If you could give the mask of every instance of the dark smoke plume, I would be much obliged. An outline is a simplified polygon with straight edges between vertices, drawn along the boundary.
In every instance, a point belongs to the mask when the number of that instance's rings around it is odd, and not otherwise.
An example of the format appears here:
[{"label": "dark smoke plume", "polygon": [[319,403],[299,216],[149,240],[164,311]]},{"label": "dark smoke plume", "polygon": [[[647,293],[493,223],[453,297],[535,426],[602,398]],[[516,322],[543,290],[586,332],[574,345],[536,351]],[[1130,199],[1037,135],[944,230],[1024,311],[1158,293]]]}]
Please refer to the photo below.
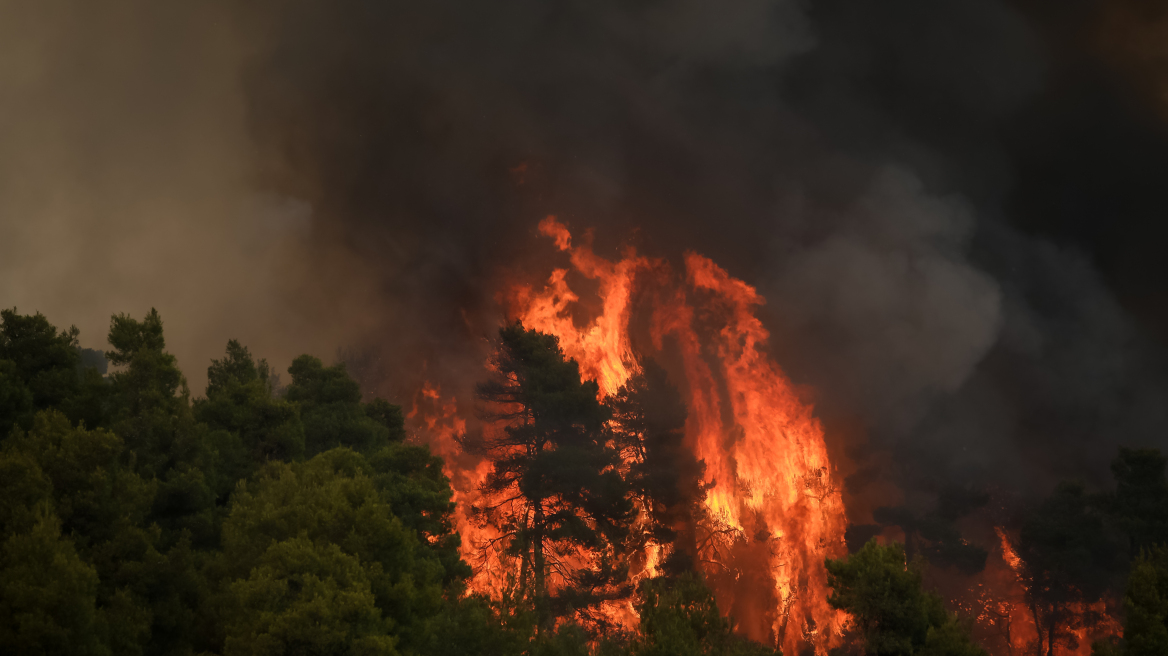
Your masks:
[{"label": "dark smoke plume", "polygon": [[898,463],[892,470],[852,478],[857,496],[883,475],[909,496],[934,494],[943,481],[1000,485],[1028,494],[1043,494],[1060,477],[1101,481],[1117,445],[1163,445],[1168,424],[1160,299],[1164,269],[1144,220],[1168,208],[1158,189],[1168,175],[1168,140],[1159,94],[1147,92],[1159,60],[1112,47],[1130,13],[1116,11],[1100,22],[1104,3],[961,0],[769,0],[400,2],[308,1],[247,3],[186,12],[126,1],[119,18],[5,6],[4,106],[25,126],[2,128],[19,145],[0,156],[2,303],[44,309],[59,323],[79,322],[95,342],[102,314],[157,304],[172,324],[194,326],[172,338],[191,378],[230,336],[275,359],[341,347],[365,382],[400,397],[424,376],[451,384],[474,382],[485,341],[502,317],[495,295],[503,279],[542,271],[553,251],[534,234],[537,220],[554,213],[576,230],[594,227],[598,252],[612,254],[624,242],[668,259],[698,249],[766,294],[776,356],[795,379],[817,390],[817,409],[831,427],[856,435],[843,446],[858,462]]},{"label": "dark smoke plume", "polygon": [[1027,138],[1010,135],[1051,93],[1052,76],[1063,75],[1040,16],[1001,3],[948,0],[941,2],[742,2],[430,3],[424,8],[361,2],[298,5],[298,10],[259,12],[253,18],[267,36],[248,68],[249,125],[263,156],[264,182],[312,205],[317,227],[365,260],[384,263],[386,294],[405,313],[395,335],[417,340],[419,324],[440,337],[435,353],[462,329],[472,338],[494,306],[491,282],[503,267],[533,252],[532,226],[543,214],[556,213],[611,246],[637,230],[641,246],[669,257],[697,248],[766,292],[778,355],[796,378],[818,388],[821,413],[859,420],[877,448],[893,450],[908,472],[1021,485],[1039,493],[1059,477],[1100,477],[1117,443],[1156,443],[1164,433],[1164,379],[1157,348],[1131,319],[1081,248],[1017,229],[1042,224],[1026,216],[1047,201],[1023,154]]}]

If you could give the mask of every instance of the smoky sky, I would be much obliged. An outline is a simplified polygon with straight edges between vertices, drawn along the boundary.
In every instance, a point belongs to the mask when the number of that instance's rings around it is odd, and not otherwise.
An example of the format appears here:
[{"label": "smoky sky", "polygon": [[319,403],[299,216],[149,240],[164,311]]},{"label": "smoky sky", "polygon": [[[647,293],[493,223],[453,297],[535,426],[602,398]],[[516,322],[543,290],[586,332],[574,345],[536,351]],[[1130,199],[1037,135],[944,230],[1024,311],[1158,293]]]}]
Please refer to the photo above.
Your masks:
[{"label": "smoky sky", "polygon": [[1158,11],[1147,3],[956,0],[839,0],[390,2],[302,0],[163,9],[148,3],[8,5],[0,92],[6,150],[0,154],[0,302],[45,311],[59,324],[77,323],[95,345],[109,313],[158,306],[196,393],[205,364],[234,336],[280,365],[300,350],[344,357],[368,385],[398,399],[422,376],[466,381],[502,316],[496,295],[500,279],[539,269],[552,254],[534,227],[552,213],[576,230],[595,229],[597,251],[613,257],[624,242],[670,260],[697,249],[764,293],[774,355],[796,381],[810,386],[827,425],[861,425],[863,437],[847,447],[858,462],[878,450],[902,466],[890,474],[906,489],[932,490],[944,480],[989,481],[1038,494],[1063,477],[1101,481],[1117,445],[1164,444],[1168,385],[1160,352],[1166,340],[1163,180],[1168,179],[1168,129]]}]

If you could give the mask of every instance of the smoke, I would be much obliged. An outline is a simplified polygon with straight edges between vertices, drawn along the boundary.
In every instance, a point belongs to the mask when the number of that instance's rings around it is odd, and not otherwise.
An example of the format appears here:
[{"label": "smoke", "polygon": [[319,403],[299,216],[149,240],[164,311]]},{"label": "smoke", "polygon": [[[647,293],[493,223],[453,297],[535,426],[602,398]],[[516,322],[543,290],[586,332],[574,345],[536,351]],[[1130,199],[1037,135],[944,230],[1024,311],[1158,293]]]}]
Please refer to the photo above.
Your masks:
[{"label": "smoke", "polygon": [[[486,339],[501,319],[496,294],[506,280],[545,273],[536,222],[554,213],[575,229],[595,228],[596,250],[609,255],[623,242],[668,259],[699,250],[767,295],[776,356],[797,381],[815,387],[821,416],[860,424],[870,450],[891,454],[901,486],[928,488],[943,479],[989,481],[1041,494],[1057,477],[1101,478],[1116,444],[1163,443],[1165,377],[1158,346],[1132,317],[1125,279],[1093,247],[1093,228],[1155,208],[1147,177],[1093,175],[1114,167],[1059,137],[1096,124],[1043,121],[1089,95],[1077,82],[1106,60],[1094,37],[1067,37],[1067,16],[1029,4],[970,0],[821,0],[474,2],[307,1],[165,7],[130,1],[95,8],[81,3],[0,4],[0,138],[0,303],[80,325],[86,345],[98,345],[110,312],[161,309],[172,346],[197,390],[204,365],[232,336],[279,363],[304,350],[327,356],[340,348],[366,384],[399,400],[423,377],[455,385],[474,381]],[[1098,115],[1101,129],[1125,124],[1114,111]],[[1078,30],[1095,14],[1079,11]]]},{"label": "smoke", "polygon": [[777,282],[768,295],[782,305],[774,312],[781,327],[782,359],[832,391],[820,408],[823,412],[862,414],[887,434],[900,435],[912,429],[935,400],[958,391],[997,340],[1002,318],[1002,293],[998,282],[970,262],[965,254],[975,224],[972,209],[959,198],[929,198],[918,179],[901,169],[888,169],[876,174],[871,189],[840,214],[837,227],[827,236],[784,257],[774,275]]},{"label": "smoke", "polygon": [[[251,150],[245,127],[246,102],[239,75],[244,49],[229,14],[213,5],[175,6],[131,1],[97,4],[68,2],[0,3],[0,197],[0,304],[27,312],[41,311],[60,326],[78,325],[83,345],[103,349],[111,313],[143,314],[153,306],[163,313],[170,349],[178,355],[196,393],[201,392],[206,366],[231,337],[239,337],[279,364],[312,347],[333,349],[352,317],[320,321],[320,299],[311,297],[316,282],[304,279],[305,260],[326,261],[332,271],[339,258],[311,247],[311,208],[301,200],[257,189],[249,184]],[[350,266],[343,284],[359,287],[367,272]]]},{"label": "smoke", "polygon": [[1142,97],[1152,111],[1168,116],[1168,47],[1163,39],[1168,27],[1168,10],[1158,3],[1130,1],[1109,3],[1100,8],[1100,26],[1096,34],[1096,47],[1126,83],[1131,85],[1134,91]]}]

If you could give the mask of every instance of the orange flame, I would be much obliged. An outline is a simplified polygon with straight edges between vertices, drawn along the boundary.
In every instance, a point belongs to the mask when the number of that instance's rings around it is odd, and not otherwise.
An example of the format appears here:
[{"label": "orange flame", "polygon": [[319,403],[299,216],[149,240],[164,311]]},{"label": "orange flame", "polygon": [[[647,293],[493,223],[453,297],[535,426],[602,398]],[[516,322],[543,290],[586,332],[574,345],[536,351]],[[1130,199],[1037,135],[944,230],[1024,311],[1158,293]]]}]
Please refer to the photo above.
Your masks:
[{"label": "orange flame", "polygon": [[1002,527],[995,527],[995,532],[998,536],[1001,543],[1002,559],[1007,563],[1017,576],[1019,581],[1022,581],[1023,564],[1021,559],[1013,548],[1011,543],[1007,535]]},{"label": "orange flame", "polygon": [[[981,627],[997,629],[997,637],[1004,642],[1008,654],[1048,653],[1050,646],[1046,643],[1049,637],[1039,632],[1035,616],[1036,610],[1030,603],[1028,597],[1029,590],[1024,561],[1016,551],[1006,531],[1001,527],[995,527],[1000,546],[1000,560],[990,560],[983,576],[983,590],[978,597],[979,610],[975,612],[975,617]],[[1099,600],[1090,604],[1076,603],[1069,608],[1069,615],[1077,618],[1094,617],[1094,621],[1081,623],[1071,629],[1076,643],[1073,648],[1057,639],[1052,653],[1062,656],[1089,656],[1092,652],[1091,644],[1094,638],[1121,634],[1123,629],[1110,613],[1105,600]]]},{"label": "orange flame", "polygon": [[[827,452],[821,424],[814,417],[810,406],[802,402],[789,380],[763,350],[770,336],[753,310],[764,302],[753,287],[733,278],[707,258],[690,252],[685,259],[690,286],[713,293],[712,305],[721,307],[725,323],[715,343],[735,428],[740,431],[729,453],[715,430],[707,430],[699,437],[708,441],[698,444],[699,455],[708,462],[717,462],[725,477],[716,480],[710,495],[710,509],[741,530],[751,529],[757,541],[768,530],[772,543],[769,564],[777,598],[784,612],[774,619],[773,633],[786,636],[784,647],[787,653],[797,653],[798,637],[785,627],[792,619],[802,626],[804,635],[809,631],[834,636],[841,632],[844,616],[830,610],[824,558],[840,547],[846,527],[844,508]],[[708,417],[707,426],[715,426],[715,417]]]},{"label": "orange flame", "polygon": [[[829,608],[824,557],[840,555],[846,525],[844,508],[826,448],[822,427],[778,366],[764,352],[769,335],[753,311],[764,302],[754,288],[734,278],[707,258],[691,253],[686,256],[687,286],[672,281],[654,295],[650,330],[654,349],[663,351],[668,336],[680,351],[688,410],[686,441],[706,465],[711,487],[706,501],[710,516],[732,536],[729,546],[706,542],[701,553],[722,606],[737,617],[741,629],[754,639],[780,643],[787,653],[798,653],[800,645],[810,642],[820,654],[837,643],[846,616]],[[673,280],[666,263],[639,256],[631,249],[616,263],[597,256],[587,245],[573,247],[570,231],[553,217],[546,218],[538,228],[569,255],[574,271],[599,283],[600,310],[592,320],[579,327],[572,314],[580,299],[567,285],[568,269],[555,269],[542,291],[519,285],[511,293],[512,312],[526,327],[557,335],[564,352],[579,363],[584,378],[597,380],[602,398],[614,393],[640,369],[629,333],[634,297],[647,273],[658,284]],[[722,327],[708,335],[695,325],[695,307]],[[655,574],[657,552],[645,554],[644,576]],[[711,367],[707,357],[712,350],[717,367]]]},{"label": "orange flame", "polygon": [[[803,653],[808,644],[821,656],[839,643],[849,617],[829,607],[824,558],[844,555],[845,510],[821,425],[789,379],[766,352],[770,336],[755,312],[765,301],[756,289],[731,275],[708,258],[691,252],[684,255],[685,279],[679,279],[665,261],[640,256],[630,247],[618,261],[609,261],[592,252],[589,234],[576,246],[566,225],[549,216],[539,224],[539,231],[569,256],[570,268],[555,268],[542,288],[516,284],[504,294],[510,313],[527,327],[556,335],[566,355],[577,361],[583,378],[597,381],[601,399],[612,395],[641,370],[639,356],[671,356],[670,380],[680,388],[688,410],[685,443],[704,464],[708,488],[705,501],[708,525],[697,554],[724,612],[733,615],[740,630],[753,639],[778,645],[788,654]],[[476,568],[469,589],[499,596],[510,567],[481,547],[498,537],[495,529],[470,522],[468,510],[491,467],[486,461],[468,463],[455,438],[467,430],[454,397],[443,397],[438,387],[427,382],[417,396],[408,417],[446,463],[445,470],[455,490],[457,527],[463,539],[462,556]],[[976,619],[980,641],[1003,646],[1010,656],[1021,656],[1043,647],[1027,594],[1025,565],[1002,527],[997,528],[1000,553],[989,561],[979,583],[960,605]],[[1087,656],[1093,635],[1118,635],[1120,628],[1101,601],[1073,611],[1104,618],[1093,630],[1077,628],[1078,648],[1055,645],[1058,656]],[[660,547],[650,543],[631,565],[634,581],[659,574]],[[637,620],[630,601],[610,602],[600,610],[610,622],[632,628]],[[596,283],[596,297],[583,301],[568,283],[574,273]],[[648,338],[634,345],[632,323],[646,313]],[[584,307],[595,308],[591,319],[578,321]]]},{"label": "orange flame", "polygon": [[648,268],[651,264],[646,258],[638,258],[632,251],[620,262],[612,263],[595,256],[589,248],[571,248],[571,233],[552,216],[539,223],[540,233],[553,237],[558,248],[570,252],[572,266],[586,277],[600,281],[599,295],[604,309],[591,325],[582,330],[576,328],[570,314],[571,306],[580,299],[566,284],[567,269],[555,269],[543,290],[537,292],[528,286],[519,286],[512,291],[511,303],[517,311],[517,318],[528,328],[556,335],[565,353],[579,363],[583,379],[597,381],[602,398],[612,394],[637,372],[637,364],[629,340],[627,329],[633,282],[638,271]]},{"label": "orange flame", "polygon": [[460,554],[465,561],[474,565],[474,576],[467,584],[473,590],[487,592],[496,589],[502,574],[497,563],[483,562],[484,551],[477,546],[493,539],[497,533],[492,527],[480,525],[469,520],[469,508],[479,487],[490,471],[490,462],[480,461],[472,467],[459,466],[461,450],[456,438],[466,433],[466,421],[459,415],[457,401],[453,396],[443,398],[440,386],[427,381],[415,397],[413,405],[406,417],[417,430],[424,433],[433,452],[444,459],[443,472],[451,481],[455,506],[454,522],[461,539]]}]

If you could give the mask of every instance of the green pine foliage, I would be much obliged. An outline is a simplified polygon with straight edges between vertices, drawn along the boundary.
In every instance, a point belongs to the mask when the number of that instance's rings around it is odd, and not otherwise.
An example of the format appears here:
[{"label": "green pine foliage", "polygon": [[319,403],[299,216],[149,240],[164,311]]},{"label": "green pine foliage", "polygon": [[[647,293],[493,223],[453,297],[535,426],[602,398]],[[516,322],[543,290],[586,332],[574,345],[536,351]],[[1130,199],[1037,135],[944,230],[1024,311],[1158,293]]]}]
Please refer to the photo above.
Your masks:
[{"label": "green pine foliage", "polygon": [[[285,389],[267,363],[234,339],[208,367],[206,390],[193,395],[167,344],[160,314],[112,317],[105,353],[80,348],[76,329],[58,330],[43,315],[0,311],[0,653],[153,656],[327,654],[430,656],[762,656],[778,652],[738,637],[694,566],[694,532],[704,492],[702,464],[682,447],[685,408],[661,370],[651,365],[612,402],[603,404],[553,337],[515,325],[502,329],[493,378],[478,388],[500,430],[464,440],[492,463],[478,517],[506,534],[505,554],[521,563],[501,601],[467,593],[471,568],[460,557],[461,538],[454,528],[452,491],[440,458],[407,438],[402,408],[382,399],[367,400],[345,368],[305,355],[293,361]],[[896,556],[870,554],[837,566],[837,601],[853,613],[891,613],[871,631],[880,653],[978,656],[965,628],[920,589],[919,580]],[[1132,534],[1158,536],[1158,525],[1139,523],[1147,490],[1160,489],[1146,474],[1148,459],[1129,458],[1130,485],[1110,503],[1128,516]],[[670,548],[672,570],[633,589],[627,571],[628,549],[650,542]],[[634,634],[610,630],[589,613],[603,601],[633,602],[643,620]],[[1155,584],[1131,588],[1132,632],[1163,625]],[[647,508],[653,524],[639,538],[630,533],[635,503]],[[1150,561],[1136,569],[1143,581],[1157,581]]]},{"label": "green pine foliage", "polygon": [[28,529],[6,532],[0,547],[0,616],[6,619],[0,623],[0,643],[6,653],[31,655],[70,654],[89,656],[104,656],[111,653],[102,635],[97,598],[99,579],[94,567],[79,556],[72,541],[62,535],[60,522],[47,503],[35,508],[34,523]]},{"label": "green pine foliage", "polygon": [[1125,617],[1122,639],[1102,640],[1092,645],[1095,656],[1145,656],[1168,653],[1168,477],[1165,472],[1168,461],[1159,451],[1151,449],[1122,449],[1111,466],[1116,482],[1116,492],[1103,498],[1103,504],[1128,539],[1129,551],[1135,555],[1128,574],[1123,602]]},{"label": "green pine foliage", "polygon": [[1142,553],[1135,562],[1130,573],[1124,602],[1127,619],[1125,626],[1122,647],[1113,651],[1124,656],[1148,656],[1168,653],[1168,551],[1163,547],[1156,547]]},{"label": "green pine foliage", "polygon": [[361,561],[335,544],[314,542],[302,537],[272,543],[257,560],[251,562],[252,568],[246,577],[232,581],[228,588],[228,603],[233,613],[226,619],[227,631],[223,653],[227,656],[281,656],[285,654],[332,654],[391,655],[399,653],[396,649],[395,625],[378,607],[368,567],[363,567]]},{"label": "green pine foliage", "polygon": [[[364,457],[350,449],[338,448],[301,463],[272,463],[250,485],[242,484],[232,500],[232,508],[223,528],[223,566],[227,575],[234,580],[232,598],[246,615],[251,609],[262,614],[270,605],[261,594],[250,608],[247,595],[260,594],[250,581],[265,567],[290,574],[298,563],[309,569],[295,576],[317,577],[327,576],[311,567],[337,568],[333,581],[320,589],[356,604],[357,599],[369,594],[373,609],[388,622],[380,631],[413,644],[421,640],[426,620],[441,611],[444,571],[438,555],[423,545],[417,532],[407,528],[379,491]],[[242,598],[238,589],[248,591]]]},{"label": "green pine foliage", "polygon": [[400,422],[394,423],[401,417],[400,408],[395,414],[387,403],[362,404],[359,384],[347,374],[342,363],[326,368],[318,358],[304,355],[295,360],[288,370],[293,380],[286,392],[286,399],[299,405],[306,438],[306,453],[310,456],[337,447],[346,447],[367,453],[375,451],[405,436]]},{"label": "green pine foliage", "polygon": [[922,562],[907,562],[903,547],[898,544],[882,546],[873,538],[859,551],[844,559],[826,561],[829,584],[833,591],[828,601],[831,606],[850,613],[864,645],[864,653],[873,656],[985,656],[985,651],[971,641],[967,627],[945,610],[940,597],[923,589]]},{"label": "green pine foliage", "polygon": [[1023,573],[1027,581],[1027,598],[1046,654],[1054,654],[1061,646],[1073,649],[1079,647],[1076,629],[1092,624],[1092,618],[1078,609],[1101,600],[1114,583],[1122,565],[1122,547],[1117,531],[1112,530],[1099,498],[1088,494],[1080,483],[1062,483],[1028,518],[1022,527],[1017,551],[1025,563]]},{"label": "green pine foliage", "polygon": [[226,482],[233,488],[235,482],[252,474],[255,467],[270,460],[291,461],[303,458],[305,450],[305,434],[296,404],[273,394],[270,369],[265,361],[255,362],[247,348],[231,339],[224,359],[213,361],[208,370],[208,384],[205,398],[197,399],[193,405],[194,417],[211,429],[228,433],[230,437],[216,438]]},{"label": "green pine foliage", "polygon": [[679,574],[693,569],[697,559],[697,524],[706,517],[703,503],[707,491],[703,482],[705,467],[685,444],[685,426],[687,410],[677,389],[668,382],[665,371],[653,361],[645,361],[641,371],[620,388],[610,401],[614,416],[612,430],[615,446],[620,450],[622,461],[627,464],[623,473],[636,503],[649,521],[642,523],[640,531],[630,536],[629,549],[636,551],[653,544],[663,549],[662,569],[671,574]]},{"label": "green pine foliage", "polygon": [[[621,458],[604,428],[612,411],[598,401],[598,385],[593,381],[581,381],[578,364],[564,355],[556,337],[513,324],[500,330],[499,350],[494,361],[495,376],[477,386],[479,398],[494,408],[487,418],[497,423],[503,430],[464,441],[464,445],[491,461],[492,468],[481,488],[486,504],[476,510],[480,521],[493,525],[506,539],[501,543],[504,555],[519,562],[518,590],[529,598],[542,633],[552,629],[556,619],[579,613],[590,620],[589,610],[602,601],[627,596],[627,571],[617,566],[614,556],[626,539],[633,512],[628,485],[619,473]],[[553,572],[559,580],[558,587],[551,579]]]},{"label": "green pine foliage", "polygon": [[19,315],[14,309],[0,311],[0,359],[10,363],[9,370],[27,391],[31,402],[29,408],[35,410],[62,407],[78,393],[80,386],[78,371],[81,361],[77,341],[78,331],[75,327],[60,332],[41,314],[27,316]]},{"label": "green pine foliage", "polygon": [[29,428],[34,410],[34,404],[33,395],[26,385],[20,370],[16,363],[8,359],[0,359],[0,438],[12,430],[19,427]]},{"label": "green pine foliage", "polygon": [[[470,568],[458,557],[459,537],[452,527],[452,493],[440,462],[426,447],[406,443],[402,409],[381,399],[363,403],[359,387],[340,366],[327,367],[307,355],[294,362],[288,394],[278,394],[270,367],[233,339],[209,368],[206,393],[193,401],[175,357],[167,352],[161,316],[153,310],[140,319],[121,314],[112,318],[107,353],[79,349],[77,330],[59,331],[43,317],[4,310],[0,322],[0,653],[43,654],[426,654],[443,641],[434,634],[455,618],[477,618],[472,601],[460,600]],[[520,635],[494,624],[488,631],[504,637],[516,655],[522,650]]]},{"label": "green pine foliage", "polygon": [[1121,449],[1111,468],[1116,482],[1116,491],[1105,500],[1105,507],[1115,519],[1115,523],[1129,538],[1129,552],[1132,557],[1136,557],[1145,550],[1168,543],[1168,481],[1165,474],[1168,459],[1156,449]]},{"label": "green pine foliage", "polygon": [[645,581],[640,587],[636,608],[641,620],[640,632],[631,642],[628,656],[778,656],[777,651],[749,641],[733,633],[731,621],[722,615],[712,593],[697,574],[688,572],[675,578],[664,577]]},{"label": "green pine foliage", "polygon": [[41,314],[21,315],[14,309],[0,310],[0,440],[16,425],[26,430],[32,426],[34,413],[41,410],[54,409],[68,415],[73,422],[83,421],[93,428],[103,421],[105,384],[96,366],[105,362],[94,361],[93,354],[85,358],[77,342],[79,331],[74,327],[61,332]]}]

